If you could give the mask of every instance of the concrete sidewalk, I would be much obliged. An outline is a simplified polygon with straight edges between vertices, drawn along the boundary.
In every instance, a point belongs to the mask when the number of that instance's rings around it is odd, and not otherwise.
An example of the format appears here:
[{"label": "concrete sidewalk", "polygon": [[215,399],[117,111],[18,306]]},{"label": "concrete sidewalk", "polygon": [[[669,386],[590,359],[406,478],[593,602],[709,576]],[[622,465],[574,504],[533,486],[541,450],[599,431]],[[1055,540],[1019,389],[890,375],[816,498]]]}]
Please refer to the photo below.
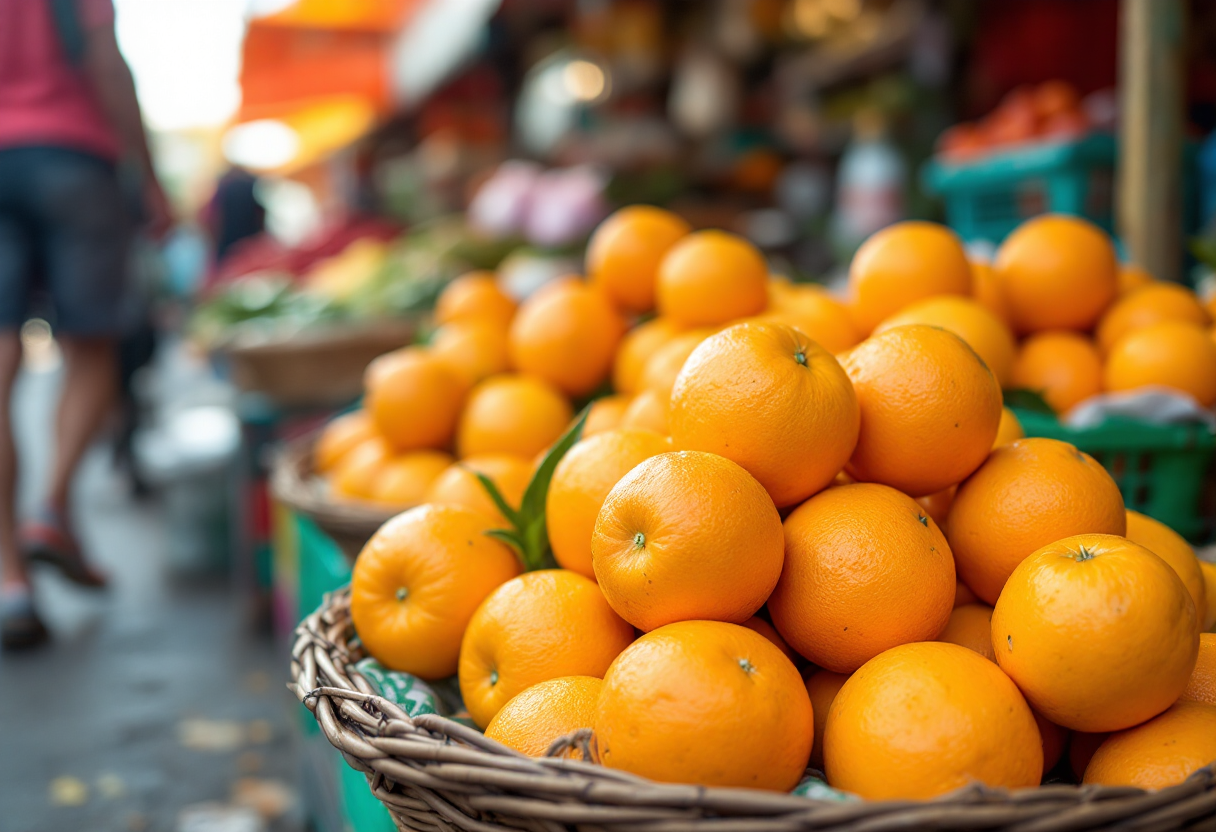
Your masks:
[{"label": "concrete sidewalk", "polygon": [[[301,827],[294,791],[296,769],[289,726],[298,706],[284,687],[288,662],[267,636],[250,634],[242,607],[223,578],[179,579],[166,570],[163,553],[167,530],[154,501],[139,505],[129,497],[125,481],[112,470],[106,448],[98,447],[87,458],[78,483],[77,524],[88,550],[112,579],[109,591],[91,594],[68,585],[54,573],[35,572],[36,592],[55,639],[50,647],[33,653],[0,656],[0,831],[9,832],[185,830],[293,830]],[[41,492],[58,378],[55,372],[23,374],[14,405],[23,470],[21,491],[26,502]],[[261,822],[244,808],[244,826],[228,807],[229,825],[201,824],[202,810],[188,808],[212,800],[231,808],[235,801],[260,810]]]}]

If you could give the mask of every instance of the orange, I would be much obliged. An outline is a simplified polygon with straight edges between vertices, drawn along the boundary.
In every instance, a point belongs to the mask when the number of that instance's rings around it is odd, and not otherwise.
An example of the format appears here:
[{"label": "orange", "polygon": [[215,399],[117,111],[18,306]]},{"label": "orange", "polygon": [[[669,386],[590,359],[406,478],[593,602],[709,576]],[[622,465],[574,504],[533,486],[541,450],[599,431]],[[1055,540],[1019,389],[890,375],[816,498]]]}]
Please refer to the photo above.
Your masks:
[{"label": "orange", "polygon": [[346,454],[366,440],[375,436],[375,427],[369,415],[363,409],[336,416],[322,428],[313,450],[313,471],[323,474],[332,471]]},{"label": "orange", "polygon": [[589,436],[618,428],[629,405],[632,401],[632,397],[624,395],[610,395],[595,400],[591,405],[582,433],[584,437]]},{"label": "orange", "polygon": [[976,301],[1008,326],[1009,322],[1009,313],[999,280],[989,263],[972,260],[971,264],[973,283],[972,296]]},{"label": "orange", "polygon": [[1100,349],[1104,354],[1109,353],[1116,342],[1124,336],[1150,325],[1166,321],[1176,321],[1194,324],[1205,328],[1212,323],[1211,318],[1192,290],[1180,285],[1171,283],[1153,283],[1121,297],[1103,316],[1096,331],[1096,339]]},{"label": "orange", "polygon": [[819,670],[806,680],[805,685],[812,704],[814,719],[814,740],[810,762],[811,766],[822,771],[824,764],[824,755],[823,746],[826,726],[831,705],[842,686],[849,679],[849,675],[835,673],[825,670]]},{"label": "orange", "polygon": [[1100,745],[1085,771],[1084,783],[1111,786],[1130,786],[1147,789],[1159,789],[1180,784],[1193,773],[1216,760],[1216,706],[1190,701],[1180,702],[1147,723],[1113,734]]},{"label": "orange", "polygon": [[459,423],[457,445],[460,456],[465,457],[490,453],[506,453],[530,458],[548,447],[561,436],[573,417],[573,411],[567,399],[555,388],[541,379],[525,375],[504,375],[488,379],[472,390]]},{"label": "orange", "polygon": [[1155,282],[1155,278],[1145,270],[1133,264],[1121,264],[1118,269],[1117,282],[1119,295],[1123,296],[1142,287],[1151,285]]},{"label": "orange", "polygon": [[489,454],[467,458],[450,466],[432,482],[425,495],[426,502],[464,506],[491,518],[496,528],[507,526],[508,522],[493,502],[476,475],[480,473],[494,482],[501,495],[512,508],[518,508],[532,475],[531,463],[524,458],[505,454]]},{"label": "orange", "polygon": [[1109,736],[1109,732],[1088,733],[1075,731],[1070,733],[1068,753],[1069,759],[1069,767],[1079,783],[1083,778],[1087,767],[1097,749],[1105,740]]},{"label": "orange", "polygon": [[616,211],[598,226],[588,242],[586,257],[587,276],[622,310],[637,313],[647,312],[654,307],[658,269],[666,253],[682,238],[689,234],[691,229],[687,222],[669,211],[646,205],[632,205]]},{"label": "orange", "polygon": [[682,332],[683,328],[663,318],[656,318],[640,324],[624,335],[614,361],[612,375],[613,387],[619,393],[632,395],[640,391],[642,374],[648,361],[655,352]]},{"label": "orange", "polygon": [[452,456],[440,451],[417,451],[404,454],[386,461],[380,469],[374,484],[371,497],[374,501],[387,505],[405,508],[417,505],[425,501],[430,486],[453,462]]},{"label": "orange", "polygon": [[367,372],[365,406],[374,421],[377,431],[399,452],[429,448],[444,448],[451,442],[468,388],[460,374],[445,361],[419,348],[410,347],[379,358]]},{"label": "orange", "polygon": [[463,378],[469,387],[488,377],[505,372],[509,366],[507,339],[507,330],[496,322],[473,320],[444,325],[435,332],[429,344],[431,354],[449,363]]},{"label": "orange", "polygon": [[1068,738],[1068,732],[1064,729],[1046,719],[1032,709],[1033,714],[1041,736],[1044,759],[1044,773],[1052,770],[1061,758]]},{"label": "orange", "polygon": [[474,271],[456,278],[447,285],[436,300],[434,315],[435,322],[441,325],[457,321],[476,320],[494,323],[504,327],[509,325],[516,311],[516,303],[502,289],[491,271]]},{"label": "orange", "polygon": [[351,617],[357,633],[369,653],[386,667],[430,679],[445,678],[455,673],[464,630],[477,608],[494,589],[519,573],[519,562],[510,548],[485,534],[493,525],[482,515],[462,507],[423,505],[396,516],[374,534],[355,561],[351,582]]},{"label": "orange", "polygon": [[623,320],[604,294],[576,278],[565,278],[547,284],[523,303],[510,328],[509,347],[511,362],[516,369],[543,379],[570,396],[583,396],[592,392],[607,379],[625,327]]},{"label": "orange", "polygon": [[741,623],[743,626],[756,632],[763,636],[779,648],[790,661],[797,663],[799,658],[770,623],[757,615]]},{"label": "orange", "polygon": [[937,637],[936,641],[956,644],[967,648],[992,661],[996,661],[991,639],[991,620],[993,608],[981,603],[974,603],[955,607],[950,616],[949,622],[944,630]]},{"label": "orange", "polygon": [[1102,359],[1093,343],[1085,336],[1066,332],[1045,332],[1030,336],[1024,341],[1015,361],[1012,378],[1012,387],[1037,391],[1057,414],[1063,414],[1082,401],[1101,392],[1102,380]]},{"label": "orange", "polygon": [[993,448],[1008,444],[1025,437],[1024,431],[1020,422],[1012,411],[1003,406],[996,438],[994,441]]},{"label": "orange", "polygon": [[992,622],[992,640],[1000,667],[1014,680],[1037,711],[1060,726],[1086,732],[1118,731],[1152,718],[1173,703],[1183,691],[1197,659],[1199,630],[1194,604],[1178,576],[1166,563],[1138,544],[1114,535],[1082,534],[1053,542],[1028,557],[1011,575],[995,607]]},{"label": "orange", "polygon": [[995,449],[982,467],[960,486],[950,510],[945,528],[961,580],[983,601],[994,605],[1011,572],[1027,557],[1049,543],[1075,534],[1092,533],[1123,535],[1126,531],[1126,517],[1122,497],[1111,475],[1091,457],[1065,442],[1043,438],[1027,438]]},{"label": "orange", "polygon": [[736,235],[716,230],[697,231],[684,237],[669,250],[660,264],[657,280],[657,302],[660,316],[686,327],[715,326],[762,312],[767,304],[768,269],[762,254],[748,241]]},{"label": "orange", "polygon": [[624,475],[609,492],[596,520],[591,545],[593,571],[609,604],[624,619],[645,632],[680,620],[705,619],[742,623],[755,614],[772,592],[782,570],[783,546],[781,518],[764,488],[740,466],[722,456],[698,451],[678,451],[650,456]]},{"label": "orange", "polygon": [[645,459],[670,450],[670,441],[665,437],[650,431],[637,429],[614,429],[583,439],[570,448],[555,468],[548,492],[545,511],[549,541],[558,564],[593,579],[591,540],[599,513],[606,497],[619,480]]},{"label": "orange", "polygon": [[974,350],[989,368],[1002,387],[1008,387],[1011,380],[1016,348],[1012,334],[1003,322],[978,302],[966,297],[942,296],[916,302],[884,320],[875,328],[875,334],[900,326],[919,324],[937,327],[956,334]]},{"label": "orange", "polygon": [[970,295],[972,287],[971,268],[960,240],[954,232],[942,225],[919,221],[907,221],[894,224],[874,234],[863,243],[854,256],[850,265],[848,279],[853,316],[861,334],[869,334],[881,322],[915,302],[938,295]]},{"label": "orange", "polygon": [[[1216,563],[1201,561],[1200,565],[1205,581],[1205,599],[1216,599]],[[1207,604],[1206,614],[1202,622],[1204,631],[1212,631],[1216,621],[1216,600],[1210,600]]]},{"label": "orange", "polygon": [[502,706],[519,693],[537,683],[564,676],[590,676],[601,678],[617,655],[633,641],[633,629],[614,613],[593,581],[572,572],[557,569],[529,572],[504,583],[487,596],[470,619],[460,648],[459,687],[466,707],[477,726],[487,726]]},{"label": "orange", "polygon": [[955,608],[968,604],[980,603],[980,600],[971,589],[964,584],[961,580],[956,580],[956,587],[954,605]]},{"label": "orange", "polygon": [[343,497],[366,500],[373,499],[378,478],[393,456],[392,450],[382,438],[374,435],[346,453],[331,473],[330,483],[334,493]]},{"label": "orange", "polygon": [[654,391],[660,399],[669,400],[676,379],[691,353],[708,337],[714,333],[710,329],[698,328],[679,334],[655,351],[646,363],[641,378],[640,389]]},{"label": "orange", "polygon": [[1190,323],[1167,321],[1141,328],[1125,336],[1115,343],[1108,356],[1103,378],[1106,389],[1113,392],[1136,389],[1147,386],[1167,387],[1191,396],[1203,407],[1209,407],[1216,403],[1216,344],[1203,328]]},{"label": "orange", "polygon": [[994,377],[976,353],[955,334],[934,327],[912,325],[891,329],[874,336],[853,349],[844,363],[860,404],[861,423],[858,441],[846,469],[856,480],[887,484],[915,497],[934,493],[963,480],[986,459],[996,436],[1002,409],[1001,391]]},{"label": "orange", "polygon": [[650,430],[664,435],[668,434],[668,402],[653,390],[645,390],[635,396],[626,409],[622,416],[620,424],[621,428],[634,428]]},{"label": "orange", "polygon": [[955,575],[949,547],[939,528],[912,499],[884,485],[854,484],[827,489],[798,507],[785,521],[785,561],[779,582],[767,604],[773,623],[789,645],[812,662],[835,672],[850,673],[881,652],[902,643],[935,639],[949,621],[955,593]]},{"label": "orange", "polygon": [[1127,510],[1126,537],[1157,555],[1168,564],[1178,575],[1194,603],[1201,622],[1207,610],[1206,588],[1202,570],[1192,547],[1182,536],[1161,522],[1133,510]]},{"label": "orange", "polygon": [[[553,742],[578,730],[591,729],[602,684],[599,678],[587,676],[570,676],[551,679],[527,688],[508,701],[497,713],[486,727],[485,736],[528,756],[543,757]],[[577,756],[567,753],[562,756]]]},{"label": "orange", "polygon": [[812,706],[794,665],[770,641],[743,626],[713,621],[682,621],[643,635],[617,658],[605,676],[593,729],[599,760],[605,767],[623,770],[655,781],[789,791],[801,780],[810,754],[813,735]]},{"label": "orange", "polygon": [[917,498],[916,501],[924,510],[940,527],[944,525],[951,504],[958,487],[952,485],[938,492]]},{"label": "orange", "polygon": [[791,287],[776,294],[770,304],[769,310],[761,315],[761,319],[794,326],[829,352],[835,354],[856,345],[861,339],[847,307],[820,286],[803,284]]},{"label": "orange", "polygon": [[675,447],[713,452],[730,459],[746,468],[768,491],[778,506],[794,505],[828,485],[851,455],[859,429],[859,409],[852,385],[837,361],[800,331],[782,325],[747,322],[730,327],[703,341],[689,357],[673,388],[668,420]]},{"label": "orange", "polygon": [[1042,743],[1032,712],[1012,681],[991,662],[959,645],[927,642],[897,646],[870,660],[845,683],[833,702],[826,726],[824,752],[828,784],[868,800],[932,798],[975,782],[1011,789],[1038,785],[1043,771]]},{"label": "orange", "polygon": [[1011,233],[998,249],[993,265],[999,279],[1014,330],[1019,334],[1062,329],[1088,332],[1117,295],[1117,265],[1114,248],[1105,232],[1086,220],[1071,216],[1048,214],[1028,220]]},{"label": "orange", "polygon": [[1197,662],[1187,685],[1179,699],[1187,701],[1197,701],[1216,706],[1216,634],[1203,632],[1200,636],[1200,647]]}]

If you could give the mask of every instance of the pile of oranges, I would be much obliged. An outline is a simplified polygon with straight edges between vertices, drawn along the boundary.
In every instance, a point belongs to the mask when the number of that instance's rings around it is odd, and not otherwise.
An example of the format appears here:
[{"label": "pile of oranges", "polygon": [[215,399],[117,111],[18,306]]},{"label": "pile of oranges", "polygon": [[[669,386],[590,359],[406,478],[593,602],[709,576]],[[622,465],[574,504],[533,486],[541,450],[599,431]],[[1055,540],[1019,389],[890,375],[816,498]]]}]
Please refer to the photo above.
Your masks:
[{"label": "pile of oranges", "polygon": [[[431,680],[456,675],[468,715],[491,737],[526,754],[541,755],[559,738],[589,728],[594,761],[660,781],[789,791],[813,768],[837,788],[868,798],[928,798],[973,782],[1025,788],[1068,766],[1084,782],[1160,787],[1216,760],[1216,635],[1216,568],[1201,564],[1186,541],[1160,523],[1126,509],[1114,480],[1094,459],[1061,441],[1026,437],[1001,400],[1036,337],[1109,340],[1106,376],[1190,388],[1186,373],[1216,372],[1216,345],[1198,322],[1177,321],[1155,303],[1119,311],[1155,283],[1120,295],[1119,272],[1108,239],[1080,220],[1045,216],[1015,232],[989,269],[973,265],[951,231],[929,223],[902,223],[870,238],[852,262],[847,299],[771,277],[758,250],[733,234],[693,230],[667,211],[637,205],[615,213],[596,231],[587,253],[587,276],[551,283],[516,307],[487,273],[460,277],[439,299],[434,340],[381,358],[367,371],[365,409],[331,423],[317,444],[316,462],[338,494],[412,507],[385,523],[358,556],[350,589],[352,622],[367,651],[387,667]],[[1212,355],[1189,351],[1178,374],[1164,377],[1173,338],[1157,335],[1163,325],[1197,333]],[[523,571],[521,540],[551,547],[550,567]],[[577,404],[590,400],[580,438],[565,451]]]},{"label": "pile of oranges", "polygon": [[1065,81],[1053,80],[1034,86],[1023,86],[1012,90],[990,114],[976,122],[964,122],[949,128],[939,137],[938,150],[948,161],[963,161],[1026,142],[1077,139],[1090,131],[1091,125],[1076,89]]}]

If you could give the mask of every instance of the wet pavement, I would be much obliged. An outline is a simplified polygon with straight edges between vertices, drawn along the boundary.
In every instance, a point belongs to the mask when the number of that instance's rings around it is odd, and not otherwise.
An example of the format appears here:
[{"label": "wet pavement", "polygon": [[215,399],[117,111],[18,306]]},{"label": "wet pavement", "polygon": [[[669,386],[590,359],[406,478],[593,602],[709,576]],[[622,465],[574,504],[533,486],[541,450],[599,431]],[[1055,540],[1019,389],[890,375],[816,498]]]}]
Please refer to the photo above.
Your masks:
[{"label": "wet pavement", "polygon": [[[76,589],[49,572],[35,572],[36,593],[55,640],[50,647],[30,654],[0,655],[0,832],[124,831],[219,832],[240,830],[282,832],[302,828],[294,794],[297,771],[290,726],[298,707],[284,686],[287,662],[268,634],[254,634],[248,620],[247,603],[233,594],[226,576],[190,577],[177,576],[166,565],[167,520],[155,501],[139,502],[131,498],[125,478],[113,470],[106,447],[92,450],[78,478],[77,526],[96,562],[111,575],[112,588],[100,594]],[[57,372],[23,373],[14,407],[23,466],[21,491],[25,502],[40,492],[46,463]]]}]

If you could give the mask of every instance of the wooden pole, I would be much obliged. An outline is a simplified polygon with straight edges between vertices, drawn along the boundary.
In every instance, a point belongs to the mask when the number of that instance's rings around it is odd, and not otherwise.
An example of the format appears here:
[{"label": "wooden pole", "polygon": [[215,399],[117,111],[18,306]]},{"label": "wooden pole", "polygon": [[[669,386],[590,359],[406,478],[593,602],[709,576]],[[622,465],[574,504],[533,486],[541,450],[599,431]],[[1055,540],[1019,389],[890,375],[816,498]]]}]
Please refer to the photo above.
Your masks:
[{"label": "wooden pole", "polygon": [[1182,47],[1184,12],[1184,0],[1122,0],[1120,46],[1121,133],[1118,173],[1117,227],[1131,260],[1161,280],[1180,279],[1182,244],[1181,151],[1183,112]]}]

